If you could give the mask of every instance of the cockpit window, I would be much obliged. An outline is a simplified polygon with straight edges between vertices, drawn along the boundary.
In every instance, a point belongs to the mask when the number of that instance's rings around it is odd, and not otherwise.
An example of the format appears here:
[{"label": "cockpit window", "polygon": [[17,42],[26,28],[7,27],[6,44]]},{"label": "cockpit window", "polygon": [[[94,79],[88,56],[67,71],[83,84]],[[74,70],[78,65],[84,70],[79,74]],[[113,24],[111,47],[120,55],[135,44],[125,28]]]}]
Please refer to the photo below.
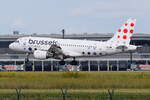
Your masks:
[{"label": "cockpit window", "polygon": [[19,40],[16,40],[15,43],[19,43]]}]

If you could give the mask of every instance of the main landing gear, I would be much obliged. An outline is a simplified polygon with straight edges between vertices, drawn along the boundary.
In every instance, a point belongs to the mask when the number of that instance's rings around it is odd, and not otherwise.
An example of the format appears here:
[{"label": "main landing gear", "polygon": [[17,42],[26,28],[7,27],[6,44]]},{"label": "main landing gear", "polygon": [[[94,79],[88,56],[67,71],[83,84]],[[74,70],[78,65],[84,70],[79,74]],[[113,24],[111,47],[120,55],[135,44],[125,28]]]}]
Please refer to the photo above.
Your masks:
[{"label": "main landing gear", "polygon": [[30,53],[26,53],[25,61],[24,66],[24,70],[28,71],[32,71],[33,62],[32,64],[32,61],[31,63],[29,59]]},{"label": "main landing gear", "polygon": [[29,61],[29,57],[30,53],[26,53],[25,63],[28,63]]},{"label": "main landing gear", "polygon": [[[70,63],[70,65],[78,65],[78,63],[75,59],[75,57],[73,57],[73,59]],[[59,63],[59,65],[65,65],[66,63],[63,58]]]},{"label": "main landing gear", "polygon": [[70,64],[73,65],[78,65],[78,63],[75,59],[75,57],[73,57],[73,62],[72,60]]},{"label": "main landing gear", "polygon": [[65,62],[63,58],[60,62],[59,60],[59,65],[65,65],[66,62]]}]

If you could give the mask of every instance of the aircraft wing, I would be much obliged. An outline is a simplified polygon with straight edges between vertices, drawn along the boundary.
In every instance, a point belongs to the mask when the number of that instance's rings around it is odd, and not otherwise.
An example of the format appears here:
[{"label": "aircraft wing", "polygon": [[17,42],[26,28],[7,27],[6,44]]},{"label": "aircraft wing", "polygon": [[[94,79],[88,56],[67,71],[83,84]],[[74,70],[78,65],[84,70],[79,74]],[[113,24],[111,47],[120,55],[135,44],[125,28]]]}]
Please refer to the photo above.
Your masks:
[{"label": "aircraft wing", "polygon": [[76,52],[64,50],[64,55],[72,57],[81,56],[81,54]]},{"label": "aircraft wing", "polygon": [[34,51],[33,55],[34,55],[35,58],[40,59],[54,58],[55,59],[65,59],[71,57],[81,56],[81,54],[77,52],[74,52],[74,51],[67,48],[62,48],[58,45],[54,44],[52,45],[51,45],[49,49],[45,51],[46,50],[38,50]]},{"label": "aircraft wing", "polygon": [[81,56],[81,54],[76,52],[74,52],[71,50],[66,49],[62,49],[60,46],[56,45],[52,45],[48,50],[49,53],[53,54],[53,57],[56,58],[63,58],[61,57],[65,58],[72,57]]},{"label": "aircraft wing", "polygon": [[61,47],[57,45],[51,45],[51,46],[48,50],[48,52],[55,54],[59,55],[57,54],[63,54]]}]

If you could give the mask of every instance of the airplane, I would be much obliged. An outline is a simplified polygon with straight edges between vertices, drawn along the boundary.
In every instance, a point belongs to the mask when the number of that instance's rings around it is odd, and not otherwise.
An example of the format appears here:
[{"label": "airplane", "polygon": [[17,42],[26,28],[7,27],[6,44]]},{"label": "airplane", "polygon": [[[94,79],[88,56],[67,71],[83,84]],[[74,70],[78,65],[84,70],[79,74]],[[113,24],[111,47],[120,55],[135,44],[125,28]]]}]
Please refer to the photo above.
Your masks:
[{"label": "airplane", "polygon": [[32,53],[36,59],[47,59],[49,58],[60,59],[60,64],[65,64],[65,63],[64,59],[69,58],[74,58],[73,62],[76,64],[76,62],[75,58],[83,56],[87,57],[96,56],[102,56],[112,54],[125,52],[129,51],[133,51],[137,49],[137,46],[133,45],[130,44],[131,39],[134,32],[134,28],[136,23],[136,19],[130,18],[121,26],[114,35],[113,37],[106,41],[97,41],[85,40],[67,39],[62,39],[43,37],[33,37],[31,36],[27,37],[23,37],[19,38],[14,42],[9,45],[9,48],[16,51],[20,51],[28,53]]}]

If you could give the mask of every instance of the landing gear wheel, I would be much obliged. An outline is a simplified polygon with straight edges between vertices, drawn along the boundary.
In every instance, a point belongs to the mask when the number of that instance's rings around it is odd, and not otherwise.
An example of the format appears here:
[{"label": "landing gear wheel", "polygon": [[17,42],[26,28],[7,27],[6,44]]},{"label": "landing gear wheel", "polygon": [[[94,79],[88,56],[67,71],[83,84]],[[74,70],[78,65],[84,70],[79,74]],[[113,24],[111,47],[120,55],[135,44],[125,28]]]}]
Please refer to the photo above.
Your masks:
[{"label": "landing gear wheel", "polygon": [[65,61],[63,60],[62,59],[59,63],[59,65],[65,65]]},{"label": "landing gear wheel", "polygon": [[78,63],[75,59],[75,58],[74,56],[73,61],[72,60],[70,64],[73,65],[78,65]]},{"label": "landing gear wheel", "polygon": [[25,60],[24,69],[26,71],[32,71],[32,70],[33,62],[32,64],[29,60],[29,55],[31,54],[27,53],[26,56]]},{"label": "landing gear wheel", "polygon": [[29,55],[31,54],[28,53],[26,54],[25,63],[28,63],[29,61]]}]

